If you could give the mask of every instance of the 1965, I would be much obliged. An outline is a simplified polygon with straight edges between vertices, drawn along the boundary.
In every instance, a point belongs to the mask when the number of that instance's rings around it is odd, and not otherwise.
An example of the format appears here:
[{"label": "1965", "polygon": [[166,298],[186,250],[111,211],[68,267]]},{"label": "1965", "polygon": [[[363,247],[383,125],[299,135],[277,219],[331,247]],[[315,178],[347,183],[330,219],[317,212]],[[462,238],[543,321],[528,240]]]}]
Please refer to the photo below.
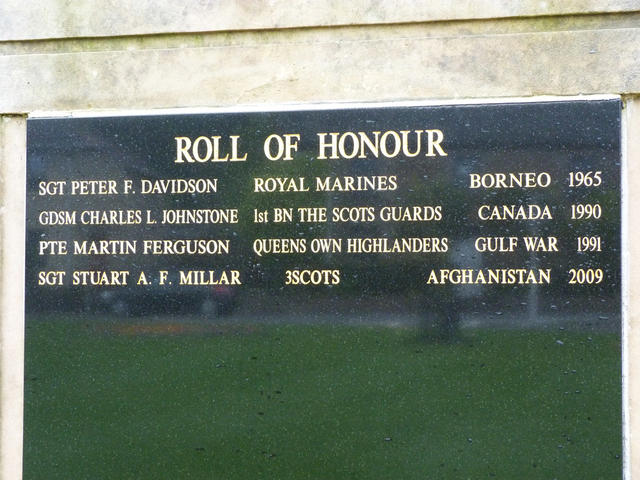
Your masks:
[{"label": "1965", "polygon": [[579,171],[574,172],[570,172],[569,179],[569,186],[572,187],[596,187],[602,184],[602,171],[585,171],[587,172]]}]

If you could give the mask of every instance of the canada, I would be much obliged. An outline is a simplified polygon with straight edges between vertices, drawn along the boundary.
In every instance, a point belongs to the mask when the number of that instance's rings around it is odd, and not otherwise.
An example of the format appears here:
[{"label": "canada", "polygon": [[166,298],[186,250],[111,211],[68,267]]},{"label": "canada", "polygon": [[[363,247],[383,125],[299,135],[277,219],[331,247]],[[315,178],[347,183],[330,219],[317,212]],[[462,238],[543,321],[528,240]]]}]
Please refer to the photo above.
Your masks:
[{"label": "canada", "polygon": [[483,221],[492,220],[545,220],[553,218],[550,210],[547,205],[541,206],[534,204],[528,205],[482,205],[478,210],[478,217]]}]

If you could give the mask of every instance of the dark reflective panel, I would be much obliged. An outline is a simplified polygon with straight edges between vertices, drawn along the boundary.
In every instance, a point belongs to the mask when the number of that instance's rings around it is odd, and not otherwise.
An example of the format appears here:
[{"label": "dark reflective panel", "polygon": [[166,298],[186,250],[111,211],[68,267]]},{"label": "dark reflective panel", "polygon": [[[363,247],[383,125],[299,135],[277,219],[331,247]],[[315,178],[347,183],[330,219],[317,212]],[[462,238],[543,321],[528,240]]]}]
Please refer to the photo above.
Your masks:
[{"label": "dark reflective panel", "polygon": [[620,101],[591,101],[100,118],[32,119],[28,124],[27,299],[25,405],[25,478],[399,478],[622,478],[620,226]]}]

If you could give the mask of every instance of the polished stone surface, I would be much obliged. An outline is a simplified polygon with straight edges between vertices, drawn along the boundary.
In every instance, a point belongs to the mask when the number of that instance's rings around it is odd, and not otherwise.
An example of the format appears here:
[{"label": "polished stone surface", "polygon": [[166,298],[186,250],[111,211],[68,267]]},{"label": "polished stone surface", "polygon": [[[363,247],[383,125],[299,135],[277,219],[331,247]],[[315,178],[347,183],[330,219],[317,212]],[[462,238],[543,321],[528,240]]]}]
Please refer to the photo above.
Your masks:
[{"label": "polished stone surface", "polygon": [[[616,100],[590,101],[101,118],[37,119],[28,121],[27,300],[25,402],[25,473],[53,470],[61,479],[109,471],[109,476],[158,476],[158,471],[239,478],[251,472],[281,478],[326,475],[336,478],[410,478],[488,475],[539,478],[596,473],[618,479],[621,470],[620,103]],[[354,136],[344,137],[342,158],[319,158],[319,134],[350,132],[376,138],[373,132],[409,132],[407,150],[394,155],[393,133],[377,158],[370,151],[348,159]],[[176,137],[220,136],[220,158],[231,151],[229,135],[238,135],[238,162],[176,162]],[[229,247],[229,254],[179,255],[144,253],[145,240],[214,239]],[[163,211],[237,208],[238,223],[162,225]],[[217,191],[207,194],[142,193],[143,188],[173,186],[162,179],[217,179]],[[301,136],[291,160],[268,160],[263,149],[266,137],[289,133]],[[73,286],[74,272],[129,272],[127,285]],[[528,187],[470,188],[475,178],[494,183],[500,173],[536,181]],[[291,271],[314,270],[321,285],[290,285]],[[236,270],[241,285],[185,285],[186,271],[201,283],[221,282],[221,271],[232,278]],[[327,208],[328,221],[301,221],[299,207]],[[259,252],[258,243],[275,249],[272,238],[305,251],[296,254]],[[40,272],[65,271],[63,286],[39,286]],[[367,177],[379,188],[349,191],[345,177]],[[393,239],[431,239],[408,244],[421,252],[393,251]],[[430,130],[438,146],[429,151],[428,134],[421,132],[421,152],[415,155],[414,130]],[[342,240],[334,252],[312,252],[319,239]],[[125,249],[88,256],[74,242],[101,247]],[[352,246],[376,238],[381,253],[365,253]],[[292,209],[292,222],[274,223],[275,209]],[[504,204],[519,216],[543,216],[535,219],[501,219]],[[452,284],[451,277],[465,270],[475,284]],[[96,214],[100,224],[82,224],[87,212],[134,212]],[[316,182],[330,177],[331,191],[317,191]],[[285,192],[257,192],[265,185],[281,185]],[[53,219],[76,220],[73,225],[45,225]],[[193,156],[209,156],[203,139]],[[385,214],[404,213],[400,221],[385,221]],[[483,242],[504,251],[480,252]],[[126,180],[132,180],[132,192],[124,194]]]}]

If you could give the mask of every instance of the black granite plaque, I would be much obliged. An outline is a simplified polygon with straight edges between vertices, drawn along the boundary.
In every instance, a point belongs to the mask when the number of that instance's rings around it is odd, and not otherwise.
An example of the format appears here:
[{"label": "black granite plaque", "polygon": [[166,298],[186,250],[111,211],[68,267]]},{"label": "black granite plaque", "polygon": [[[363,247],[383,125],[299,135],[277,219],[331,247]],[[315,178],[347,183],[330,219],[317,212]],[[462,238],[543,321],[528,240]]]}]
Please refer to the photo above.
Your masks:
[{"label": "black granite plaque", "polygon": [[28,159],[24,478],[364,478],[622,478],[620,179],[620,104],[619,100],[440,106],[417,106],[87,118],[40,118],[28,120]]}]

